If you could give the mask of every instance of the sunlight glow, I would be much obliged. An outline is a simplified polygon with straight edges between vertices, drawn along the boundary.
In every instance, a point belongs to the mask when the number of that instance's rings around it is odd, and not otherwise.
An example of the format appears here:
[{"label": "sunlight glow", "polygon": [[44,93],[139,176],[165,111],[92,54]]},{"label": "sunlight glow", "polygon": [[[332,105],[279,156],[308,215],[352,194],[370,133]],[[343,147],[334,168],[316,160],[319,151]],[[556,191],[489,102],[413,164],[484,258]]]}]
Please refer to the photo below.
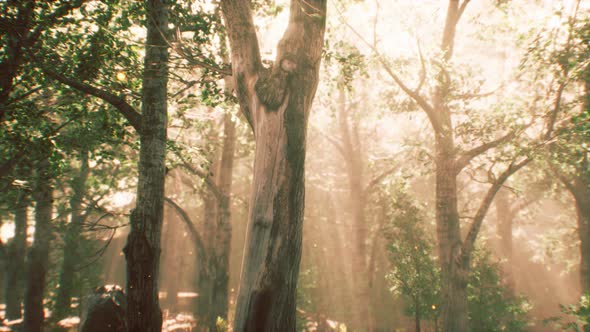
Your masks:
[{"label": "sunlight glow", "polygon": [[136,196],[132,193],[128,192],[116,192],[111,198],[111,205],[116,208],[121,208],[126,206],[132,203],[135,197]]},{"label": "sunlight glow", "polygon": [[116,79],[121,82],[122,82],[126,81],[127,77],[125,72],[121,71],[118,71],[116,74]]},{"label": "sunlight glow", "polygon": [[4,243],[15,236],[15,227],[14,223],[7,223],[0,226],[0,238],[2,241]]}]

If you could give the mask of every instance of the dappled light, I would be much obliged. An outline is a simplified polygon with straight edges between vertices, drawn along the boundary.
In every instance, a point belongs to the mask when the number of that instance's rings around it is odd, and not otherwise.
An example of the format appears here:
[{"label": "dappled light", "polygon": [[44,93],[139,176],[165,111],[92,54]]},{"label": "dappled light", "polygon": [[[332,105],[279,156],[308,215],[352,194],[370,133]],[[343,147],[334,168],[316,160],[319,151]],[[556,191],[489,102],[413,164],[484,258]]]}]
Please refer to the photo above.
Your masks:
[{"label": "dappled light", "polygon": [[511,332],[590,331],[590,2],[581,0],[353,0],[57,1],[0,1],[0,331],[118,332],[327,331]]}]

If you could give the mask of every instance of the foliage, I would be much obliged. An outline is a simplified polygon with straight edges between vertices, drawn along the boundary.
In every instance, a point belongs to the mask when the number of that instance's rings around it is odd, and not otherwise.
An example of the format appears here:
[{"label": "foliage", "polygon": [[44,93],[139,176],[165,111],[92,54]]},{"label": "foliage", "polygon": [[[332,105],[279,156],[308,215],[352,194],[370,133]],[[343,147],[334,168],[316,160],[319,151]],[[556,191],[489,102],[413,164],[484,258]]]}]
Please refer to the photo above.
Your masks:
[{"label": "foliage", "polygon": [[[384,235],[389,242],[388,248],[389,256],[392,267],[387,277],[392,285],[391,292],[408,300],[406,314],[436,323],[439,314],[440,292],[441,285],[440,274],[436,259],[432,254],[432,240],[425,228],[425,219],[422,209],[411,196],[404,184],[396,184],[389,205],[388,218],[389,224],[384,230]],[[469,316],[473,331],[523,331],[528,324],[526,314],[530,307],[527,301],[522,297],[512,295],[501,278],[500,266],[493,259],[489,251],[479,249],[474,252],[474,256],[468,282],[468,294]]]},{"label": "foliage", "polygon": [[469,278],[468,290],[469,316],[471,325],[473,330],[485,332],[506,331],[524,331],[527,324],[526,312],[530,309],[530,305],[524,297],[512,295],[507,287],[501,279],[500,265],[492,257],[490,252],[482,249],[475,251],[473,265]]},{"label": "foliage", "polygon": [[392,269],[387,277],[391,283],[391,291],[395,294],[400,295],[407,299],[409,303],[406,314],[429,320],[436,320],[438,316],[438,310],[440,299],[440,272],[431,254],[433,241],[424,229],[423,216],[421,209],[407,192],[403,185],[398,185],[390,202],[388,217],[390,223],[384,230],[385,237],[390,241],[388,248],[389,259],[392,264]]},{"label": "foliage", "polygon": [[578,303],[566,306],[564,305],[560,305],[561,311],[563,314],[569,316],[567,320],[562,317],[555,317],[545,320],[545,323],[553,325],[557,329],[567,331],[581,332],[584,330],[579,326],[584,326],[590,324],[590,294],[583,294]]}]

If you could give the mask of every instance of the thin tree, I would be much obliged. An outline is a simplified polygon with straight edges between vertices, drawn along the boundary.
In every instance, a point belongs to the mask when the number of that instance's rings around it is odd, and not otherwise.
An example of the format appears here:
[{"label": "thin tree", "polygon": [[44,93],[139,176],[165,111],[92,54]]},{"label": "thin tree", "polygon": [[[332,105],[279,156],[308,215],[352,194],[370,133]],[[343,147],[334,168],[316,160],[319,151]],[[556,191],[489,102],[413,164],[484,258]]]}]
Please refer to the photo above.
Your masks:
[{"label": "thin tree", "polygon": [[36,181],[32,196],[35,202],[35,230],[33,244],[28,253],[26,275],[26,286],[24,306],[23,331],[32,332],[42,332],[45,319],[43,301],[45,290],[46,275],[49,267],[49,252],[52,235],[51,227],[53,207],[53,179],[51,166],[49,160],[45,159],[39,164],[36,174]]},{"label": "thin tree", "polygon": [[15,235],[11,242],[9,242],[6,249],[7,257],[6,274],[4,282],[4,292],[6,308],[5,318],[9,320],[15,320],[21,318],[23,290],[24,283],[23,282],[24,274],[27,231],[27,214],[29,202],[29,193],[21,188],[18,193],[17,200],[14,209],[14,213]]}]

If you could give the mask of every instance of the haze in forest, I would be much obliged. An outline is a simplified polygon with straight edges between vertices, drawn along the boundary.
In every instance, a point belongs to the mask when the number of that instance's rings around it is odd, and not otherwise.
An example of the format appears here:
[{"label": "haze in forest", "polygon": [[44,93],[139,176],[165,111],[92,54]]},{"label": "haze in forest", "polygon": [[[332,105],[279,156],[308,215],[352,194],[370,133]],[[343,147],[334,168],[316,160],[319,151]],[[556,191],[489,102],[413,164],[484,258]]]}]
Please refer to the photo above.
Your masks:
[{"label": "haze in forest", "polygon": [[0,331],[460,331],[590,331],[590,2],[579,0],[420,0],[125,1],[63,0],[44,2],[27,0],[0,2]]}]

